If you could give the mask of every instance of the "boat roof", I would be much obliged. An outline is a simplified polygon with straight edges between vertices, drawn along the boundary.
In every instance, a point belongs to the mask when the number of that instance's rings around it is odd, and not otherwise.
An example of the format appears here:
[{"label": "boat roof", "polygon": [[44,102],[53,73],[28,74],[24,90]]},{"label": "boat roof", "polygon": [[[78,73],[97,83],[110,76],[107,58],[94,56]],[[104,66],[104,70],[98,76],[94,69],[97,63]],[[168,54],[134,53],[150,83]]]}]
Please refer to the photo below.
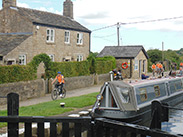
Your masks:
[{"label": "boat roof", "polygon": [[146,84],[156,83],[168,81],[177,80],[183,78],[183,76],[181,77],[173,77],[159,78],[148,79],[142,80],[134,80],[124,81],[124,83],[133,87],[134,87]]}]

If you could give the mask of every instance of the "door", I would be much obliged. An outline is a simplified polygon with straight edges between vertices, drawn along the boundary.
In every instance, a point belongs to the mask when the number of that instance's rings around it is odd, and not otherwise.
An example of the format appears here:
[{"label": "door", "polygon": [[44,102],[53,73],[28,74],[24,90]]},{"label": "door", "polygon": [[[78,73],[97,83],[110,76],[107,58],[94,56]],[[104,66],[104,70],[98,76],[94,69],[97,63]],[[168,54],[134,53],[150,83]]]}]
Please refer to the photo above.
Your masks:
[{"label": "door", "polygon": [[139,60],[139,76],[141,79],[141,68],[142,68],[141,64],[142,60]]}]

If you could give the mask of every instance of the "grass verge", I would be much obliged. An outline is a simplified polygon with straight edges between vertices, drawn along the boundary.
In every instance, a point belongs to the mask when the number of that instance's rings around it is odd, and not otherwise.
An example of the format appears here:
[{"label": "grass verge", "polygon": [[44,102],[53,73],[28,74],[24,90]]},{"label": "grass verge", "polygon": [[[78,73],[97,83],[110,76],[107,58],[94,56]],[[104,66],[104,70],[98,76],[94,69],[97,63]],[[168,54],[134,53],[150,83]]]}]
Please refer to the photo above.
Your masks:
[{"label": "grass verge", "polygon": [[[81,108],[93,105],[94,104],[96,100],[96,96],[98,93],[99,92],[94,92],[96,93],[93,93],[76,97],[73,97],[62,99],[57,100],[43,103],[38,104],[24,107],[20,107],[19,110],[19,116],[50,116],[62,114],[66,112],[72,111],[73,110],[77,108]],[[7,110],[2,110],[1,112],[0,110],[0,115],[3,116],[7,116]],[[60,107],[60,103],[63,102],[65,103],[65,107],[64,108]],[[2,127],[6,126],[6,123],[0,123],[0,127]]]}]

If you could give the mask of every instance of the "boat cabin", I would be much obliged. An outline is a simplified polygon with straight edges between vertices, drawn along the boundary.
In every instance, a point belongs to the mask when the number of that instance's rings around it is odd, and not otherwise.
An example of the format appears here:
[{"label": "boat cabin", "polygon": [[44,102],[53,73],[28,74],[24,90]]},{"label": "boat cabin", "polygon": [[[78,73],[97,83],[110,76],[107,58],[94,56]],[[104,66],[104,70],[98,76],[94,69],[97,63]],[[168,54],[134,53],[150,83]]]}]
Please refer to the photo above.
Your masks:
[{"label": "boat cabin", "polygon": [[94,104],[94,108],[100,108],[100,110],[110,110],[131,111],[137,111],[142,107],[146,105],[150,105],[152,101],[156,99],[162,101],[166,101],[172,104],[173,100],[171,101],[168,96],[174,96],[178,94],[183,92],[183,77],[178,77],[176,78],[170,77],[168,78],[157,79],[151,80],[141,80],[137,82],[133,82],[115,81],[106,82],[101,89],[100,95],[97,100],[95,106]]}]

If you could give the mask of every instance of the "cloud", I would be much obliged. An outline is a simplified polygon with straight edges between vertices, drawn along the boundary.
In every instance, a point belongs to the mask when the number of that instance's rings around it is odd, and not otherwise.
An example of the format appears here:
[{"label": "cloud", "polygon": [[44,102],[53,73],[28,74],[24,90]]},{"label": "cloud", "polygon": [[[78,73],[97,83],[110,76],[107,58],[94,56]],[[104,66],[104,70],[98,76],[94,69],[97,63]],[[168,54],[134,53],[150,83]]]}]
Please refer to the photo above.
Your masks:
[{"label": "cloud", "polygon": [[[62,15],[62,12],[59,11],[54,9],[55,8],[49,7],[51,8],[40,7],[36,8],[38,7],[32,7],[34,8],[32,9],[42,10],[40,11],[45,11],[53,13]],[[17,3],[17,6],[26,8],[33,8],[31,7],[27,4],[25,3]],[[37,2],[39,2],[38,0]]]},{"label": "cloud", "polygon": [[[159,19],[175,17],[182,16],[183,11],[182,4],[182,0],[178,0],[174,1],[170,0],[120,0],[112,0],[114,1],[108,0],[78,0],[74,1],[74,12],[75,18],[81,20],[85,25],[89,24],[98,25],[110,25],[118,23],[116,22],[121,22],[125,23],[132,22],[145,21]],[[175,20],[169,20],[165,21],[148,23],[139,24],[127,25],[123,27],[134,27],[138,29],[145,30],[173,30],[177,31],[179,30],[183,30],[183,23],[182,25],[183,18]]]},{"label": "cloud", "polygon": [[18,1],[17,6],[19,7],[30,8],[30,6],[28,4],[24,3],[19,3]]}]

